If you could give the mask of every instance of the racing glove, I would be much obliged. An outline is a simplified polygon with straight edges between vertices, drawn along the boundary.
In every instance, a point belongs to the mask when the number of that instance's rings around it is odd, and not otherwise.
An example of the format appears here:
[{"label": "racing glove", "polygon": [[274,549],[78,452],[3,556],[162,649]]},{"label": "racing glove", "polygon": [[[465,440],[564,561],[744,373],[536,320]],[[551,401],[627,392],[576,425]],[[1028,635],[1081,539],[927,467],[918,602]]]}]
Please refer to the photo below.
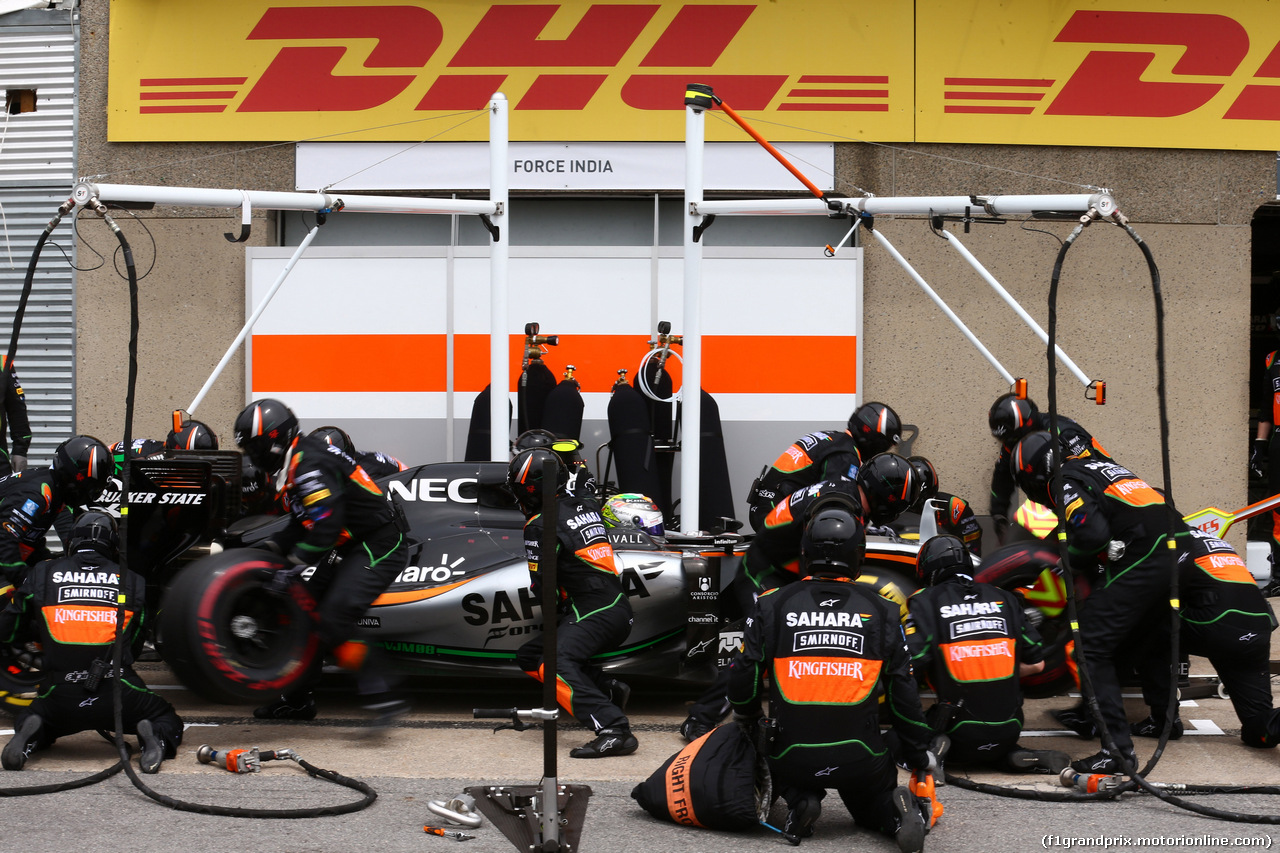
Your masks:
[{"label": "racing glove", "polygon": [[273,572],[271,577],[265,585],[265,589],[270,593],[283,596],[288,595],[291,586],[295,580],[300,578],[309,567],[305,565],[290,565],[289,567],[278,569]]},{"label": "racing glove", "polygon": [[[1255,439],[1252,443],[1252,447],[1249,460],[1249,468],[1251,476],[1256,479],[1260,480],[1264,479],[1264,475],[1263,464],[1269,453],[1269,443],[1267,439]],[[19,469],[15,465],[15,471]]]},{"label": "racing glove", "polygon": [[14,454],[10,456],[11,468],[13,472],[20,472],[27,468],[27,457],[24,455]]}]

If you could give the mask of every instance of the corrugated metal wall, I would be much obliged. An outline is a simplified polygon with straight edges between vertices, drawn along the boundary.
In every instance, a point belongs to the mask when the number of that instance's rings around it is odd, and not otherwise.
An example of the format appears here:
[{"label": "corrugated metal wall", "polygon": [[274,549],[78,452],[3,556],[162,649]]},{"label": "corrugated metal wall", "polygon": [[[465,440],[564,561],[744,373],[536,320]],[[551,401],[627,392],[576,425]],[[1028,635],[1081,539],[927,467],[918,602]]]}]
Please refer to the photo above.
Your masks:
[{"label": "corrugated metal wall", "polygon": [[[12,322],[35,243],[60,204],[68,197],[75,180],[76,104],[78,29],[67,12],[48,16],[66,24],[26,25],[33,13],[0,17],[0,95],[19,90],[35,90],[36,112],[0,115],[0,352],[6,351],[12,331]],[[15,366],[26,391],[34,438],[30,454],[32,465],[47,462],[54,447],[75,430],[75,319],[74,242],[69,218],[52,236],[44,250],[35,275],[19,341]],[[7,24],[7,17],[23,21],[24,25]]]}]

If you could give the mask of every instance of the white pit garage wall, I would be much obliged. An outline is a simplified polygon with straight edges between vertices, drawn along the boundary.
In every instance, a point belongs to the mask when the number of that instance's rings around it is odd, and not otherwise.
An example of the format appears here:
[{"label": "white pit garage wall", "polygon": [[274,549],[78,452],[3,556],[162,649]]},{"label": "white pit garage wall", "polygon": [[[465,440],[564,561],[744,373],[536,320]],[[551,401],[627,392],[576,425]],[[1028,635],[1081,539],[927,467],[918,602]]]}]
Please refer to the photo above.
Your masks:
[{"label": "white pit garage wall", "polygon": [[[486,251],[472,217],[460,217],[459,227],[425,236],[418,224],[380,216],[376,234],[346,216],[331,217],[255,327],[248,352],[246,384],[250,397],[277,396],[295,408],[306,429],[333,422],[348,430],[360,448],[384,450],[412,463],[462,459],[473,401],[488,379],[488,305]],[[746,490],[755,475],[797,436],[815,429],[842,428],[857,402],[861,378],[862,250],[845,248],[833,260],[824,256],[823,246],[842,237],[848,222],[783,217],[767,221],[722,220],[705,233],[704,386],[719,403],[729,460],[732,495],[744,519]],[[543,334],[559,335],[560,345],[547,348],[543,359],[558,378],[567,364],[575,364],[585,399],[583,441],[594,468],[596,448],[607,440],[608,390],[623,367],[632,379],[660,320],[671,321],[673,334],[682,333],[683,277],[678,198],[684,165],[678,143],[662,157],[643,161],[662,164],[669,175],[642,166],[643,185],[673,193],[670,199],[627,193],[627,198],[517,198],[512,202],[508,323],[514,408],[524,324],[538,321]],[[751,192],[792,189],[794,179],[754,145],[725,145],[746,160],[726,158],[725,182],[735,173]],[[246,311],[251,310],[291,254],[287,248],[249,248],[246,260]],[[599,179],[636,181],[623,162],[638,146],[592,144],[589,151],[559,145],[569,160],[609,160],[614,168]],[[447,179],[458,167],[433,149],[408,166],[399,163],[399,178],[417,184]],[[338,151],[346,173],[385,156],[377,145],[322,146],[330,158]],[[798,154],[829,172],[832,150],[824,145]],[[387,183],[360,173],[361,189],[387,191]],[[530,190],[519,172],[512,174],[512,191]],[[288,225],[284,243],[296,243],[302,232]],[[512,160],[530,156],[512,142]],[[621,216],[595,215],[602,204]],[[324,182],[323,175],[308,172],[307,183]],[[436,163],[438,178],[423,172]],[[299,150],[299,171],[309,161]]]}]

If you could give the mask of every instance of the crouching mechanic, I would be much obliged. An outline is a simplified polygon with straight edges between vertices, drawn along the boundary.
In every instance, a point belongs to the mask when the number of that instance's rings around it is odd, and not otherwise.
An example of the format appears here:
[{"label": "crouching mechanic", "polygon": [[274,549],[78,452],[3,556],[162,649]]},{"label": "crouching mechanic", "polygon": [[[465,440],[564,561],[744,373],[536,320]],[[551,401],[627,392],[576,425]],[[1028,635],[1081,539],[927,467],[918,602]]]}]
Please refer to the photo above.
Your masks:
[{"label": "crouching mechanic", "polygon": [[[252,462],[272,480],[284,469],[283,496],[291,516],[290,524],[262,545],[285,556],[295,568],[282,570],[276,584],[287,587],[289,575],[300,575],[307,566],[318,567],[307,583],[318,605],[318,630],[320,645],[342,668],[357,672],[357,684],[366,711],[373,713],[375,727],[385,726],[409,711],[408,703],[392,692],[389,676],[370,643],[359,636],[358,621],[408,564],[407,523],[398,507],[350,456],[319,438],[300,435],[298,420],[287,406],[275,399],[264,399],[248,405],[234,422],[235,440]],[[254,711],[256,718],[313,720],[317,709],[311,688],[321,673],[318,665],[290,693]]]},{"label": "crouching mechanic", "polygon": [[926,715],[931,727],[949,736],[948,762],[986,764],[1013,771],[1041,770],[1057,775],[1071,762],[1068,754],[1058,751],[1025,749],[1018,744],[1023,722],[1021,677],[1039,672],[1044,668],[1041,638],[1023,616],[1023,610],[1015,594],[992,585],[973,581],[973,561],[963,542],[954,535],[938,535],[927,540],[917,552],[916,578],[925,588],[911,596],[906,637],[917,677],[927,677],[939,698]]},{"label": "crouching mechanic", "polygon": [[[764,677],[770,678],[769,709],[775,728],[767,755],[775,786],[789,808],[785,830],[803,837],[812,835],[826,789],[835,788],[856,823],[896,838],[902,851],[922,851],[926,826],[919,802],[906,786],[898,786],[894,751],[909,768],[924,770],[934,762],[927,749],[932,735],[924,719],[896,605],[855,584],[865,550],[864,526],[847,509],[834,507],[819,511],[807,525],[800,545],[805,578],[761,595],[746,625],[743,647],[731,664],[729,695],[738,723],[754,728],[759,722]],[[879,700],[882,694],[894,733],[881,737]]]},{"label": "crouching mechanic", "polygon": [[[554,561],[560,604],[556,630],[557,703],[596,734],[594,740],[569,752],[573,758],[595,758],[629,755],[639,747],[622,707],[631,690],[625,684],[605,677],[599,667],[590,663],[592,656],[612,651],[624,644],[633,623],[632,610],[620,580],[612,548],[609,543],[598,503],[585,495],[568,495],[564,490],[570,476],[567,468],[554,451],[544,448],[532,448],[519,452],[509,465],[508,484],[527,519],[523,532],[533,595],[541,596],[541,546],[543,530],[542,508],[544,489],[554,490],[556,505],[556,552],[546,557]],[[543,681],[543,642],[540,634],[519,648],[516,661],[521,670],[536,680]],[[556,480],[544,483],[544,465],[550,460]]]},{"label": "crouching mechanic", "polygon": [[149,690],[132,667],[131,645],[141,628],[145,583],[142,577],[117,565],[119,541],[115,520],[107,513],[92,511],[79,516],[71,530],[67,556],[38,564],[29,574],[14,600],[0,613],[0,638],[12,639],[19,625],[29,619],[43,647],[44,670],[37,698],[15,718],[15,734],[0,754],[0,762],[6,770],[22,770],[30,752],[50,746],[57,738],[96,728],[114,732],[112,665],[119,595],[125,596],[122,656],[122,731],[138,736],[141,746],[141,771],[156,774],[164,758],[173,758],[183,735],[183,723],[170,703]]}]

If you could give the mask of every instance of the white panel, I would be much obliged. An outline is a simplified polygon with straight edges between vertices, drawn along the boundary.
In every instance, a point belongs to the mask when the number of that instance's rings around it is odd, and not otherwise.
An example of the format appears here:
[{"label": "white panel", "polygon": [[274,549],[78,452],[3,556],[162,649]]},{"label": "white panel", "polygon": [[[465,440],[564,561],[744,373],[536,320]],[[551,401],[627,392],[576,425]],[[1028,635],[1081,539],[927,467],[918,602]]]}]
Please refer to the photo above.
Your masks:
[{"label": "white panel", "polygon": [[[11,89],[35,89],[37,111],[13,116],[0,109],[0,182],[28,186],[37,184],[60,185],[67,196],[74,181],[76,45],[74,30],[70,25],[53,27],[7,26],[0,18],[0,95]],[[64,13],[56,17],[68,20]]]},{"label": "white panel", "polygon": [[[307,142],[296,145],[295,186],[299,191],[331,186],[335,190],[470,190],[489,188],[489,156],[487,143],[427,143],[411,146],[400,143]],[[684,188],[684,142],[510,142],[508,170],[511,190],[676,190]],[[765,192],[798,190],[796,179],[757,143],[707,143],[705,189]],[[791,160],[804,164],[807,173],[824,190],[833,189],[834,143],[792,143],[778,146]]]},{"label": "white panel", "polygon": [[[254,334],[442,334],[446,332],[445,301],[447,268],[444,259],[402,257],[380,258],[309,258],[304,254],[255,325]],[[256,306],[286,264],[286,258],[266,258],[255,255],[251,262],[251,304]]]}]

